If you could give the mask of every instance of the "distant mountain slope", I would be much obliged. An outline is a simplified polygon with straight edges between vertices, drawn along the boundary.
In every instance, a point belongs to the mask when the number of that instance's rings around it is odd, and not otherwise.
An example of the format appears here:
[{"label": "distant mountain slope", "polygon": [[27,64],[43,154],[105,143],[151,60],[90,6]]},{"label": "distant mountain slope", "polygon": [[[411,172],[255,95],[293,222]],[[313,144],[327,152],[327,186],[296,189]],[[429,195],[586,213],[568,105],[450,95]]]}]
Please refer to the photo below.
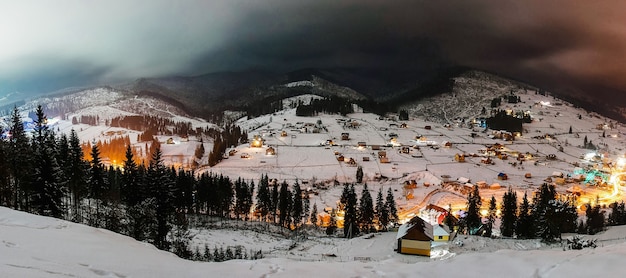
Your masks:
[{"label": "distant mountain slope", "polygon": [[[423,98],[400,105],[400,109],[407,110],[411,115],[424,118],[435,122],[446,123],[451,123],[458,118],[468,118],[481,117],[483,106],[488,112],[491,108],[491,102],[493,99],[527,90],[538,92],[538,89],[526,84],[479,71],[472,70],[462,72],[457,75],[448,76],[440,80],[439,83],[432,84],[432,91],[428,91],[422,92]],[[519,105],[533,105],[520,103]],[[506,100],[501,100],[504,105]]]}]

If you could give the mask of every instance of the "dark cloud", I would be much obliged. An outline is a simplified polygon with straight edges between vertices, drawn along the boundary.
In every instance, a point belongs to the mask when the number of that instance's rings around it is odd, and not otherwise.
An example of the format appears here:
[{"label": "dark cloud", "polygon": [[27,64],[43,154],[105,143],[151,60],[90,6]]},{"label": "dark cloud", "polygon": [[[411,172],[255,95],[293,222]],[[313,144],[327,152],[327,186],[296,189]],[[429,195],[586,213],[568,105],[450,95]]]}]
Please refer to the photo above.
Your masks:
[{"label": "dark cloud", "polygon": [[[0,53],[0,92],[6,91],[2,84],[15,84],[40,83],[54,78],[45,78],[45,69],[56,68],[61,74],[53,75],[59,84],[65,85],[81,79],[85,82],[132,79],[145,76],[190,75],[216,71],[258,68],[285,70],[307,67],[375,67],[428,68],[448,64],[463,65],[491,71],[553,88],[571,91],[626,90],[626,54],[626,20],[623,14],[626,4],[621,1],[601,1],[591,2],[583,0],[553,1],[529,0],[525,1],[453,0],[444,1],[416,0],[379,1],[363,0],[246,1],[240,0],[190,1],[108,1],[104,4],[57,2],[49,5],[7,4],[0,5],[0,26],[17,23],[21,31],[0,28],[0,34],[16,44]],[[22,20],[24,14],[43,19],[36,22]],[[17,66],[11,69],[1,68],[8,63]]]}]

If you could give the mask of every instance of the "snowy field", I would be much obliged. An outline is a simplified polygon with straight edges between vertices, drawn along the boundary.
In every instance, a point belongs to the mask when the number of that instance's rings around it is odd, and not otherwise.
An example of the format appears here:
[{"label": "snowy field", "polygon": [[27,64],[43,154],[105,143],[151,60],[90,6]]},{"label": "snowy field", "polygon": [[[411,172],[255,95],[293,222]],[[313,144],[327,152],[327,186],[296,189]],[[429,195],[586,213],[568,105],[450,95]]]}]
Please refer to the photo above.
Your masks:
[{"label": "snowy field", "polygon": [[[298,246],[290,257],[267,258],[253,261],[235,260],[219,263],[195,262],[183,260],[170,253],[159,250],[148,244],[138,242],[131,238],[107,231],[52,218],[37,216],[0,207],[0,272],[2,277],[240,277],[449,277],[453,276],[470,277],[623,277],[621,265],[626,254],[626,227],[614,227],[593,237],[599,239],[599,247],[594,249],[572,250],[565,251],[558,247],[548,248],[535,241],[495,240],[469,236],[462,250],[451,249],[454,253],[435,258],[396,255],[391,248],[396,233],[376,234],[374,238],[335,239],[319,238],[304,251],[298,251]],[[256,244],[265,248],[280,247],[280,242],[267,235],[258,235],[254,232],[219,230],[205,235],[215,241]]]}]

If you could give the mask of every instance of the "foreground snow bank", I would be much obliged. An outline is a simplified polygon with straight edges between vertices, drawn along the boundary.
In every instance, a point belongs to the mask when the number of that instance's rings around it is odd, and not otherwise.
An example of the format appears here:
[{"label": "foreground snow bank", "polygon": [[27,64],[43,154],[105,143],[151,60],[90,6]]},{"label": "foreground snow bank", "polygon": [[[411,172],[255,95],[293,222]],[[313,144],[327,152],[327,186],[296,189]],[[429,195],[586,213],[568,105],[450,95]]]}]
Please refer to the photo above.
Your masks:
[{"label": "foreground snow bank", "polygon": [[546,250],[523,251],[505,250],[488,253],[470,253],[453,256],[449,259],[407,264],[396,259],[373,262],[304,262],[287,259],[266,259],[255,261],[230,261],[222,263],[202,263],[183,260],[167,252],[160,251],[148,244],[138,242],[131,238],[103,230],[46,217],[37,216],[0,207],[0,272],[2,277],[55,277],[59,276],[78,277],[226,277],[443,277],[457,276],[472,277],[620,277],[620,265],[626,255],[626,244],[622,241],[609,246],[578,251]]}]

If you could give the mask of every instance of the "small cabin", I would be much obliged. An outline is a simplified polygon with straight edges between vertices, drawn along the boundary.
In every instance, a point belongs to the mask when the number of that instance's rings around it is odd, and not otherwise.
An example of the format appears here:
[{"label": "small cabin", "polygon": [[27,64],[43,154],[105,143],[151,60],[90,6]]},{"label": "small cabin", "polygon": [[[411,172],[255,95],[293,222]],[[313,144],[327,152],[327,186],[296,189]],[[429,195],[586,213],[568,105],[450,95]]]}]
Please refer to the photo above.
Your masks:
[{"label": "small cabin", "polygon": [[268,147],[266,150],[266,155],[276,155],[276,152],[274,148],[272,147]]},{"label": "small cabin", "polygon": [[414,217],[406,223],[399,227],[397,237],[396,235],[397,243],[397,252],[403,254],[409,254],[426,256],[430,256],[432,249],[436,246],[448,241],[450,236],[440,225],[432,225],[419,217]]},{"label": "small cabin", "polygon": [[455,156],[454,160],[458,162],[465,162],[465,155],[463,154],[457,154],[459,153],[455,154]]},{"label": "small cabin", "polygon": [[363,158],[362,156],[362,161],[365,162],[366,162],[370,161],[370,157],[366,156],[364,156]]},{"label": "small cabin", "polygon": [[349,133],[342,133],[341,136],[341,140],[349,140]]},{"label": "small cabin", "polygon": [[508,175],[504,173],[499,173],[497,177],[498,180],[508,180]]},{"label": "small cabin", "polygon": [[379,151],[378,153],[378,157],[381,158],[386,158],[387,156],[386,151]]},{"label": "small cabin", "polygon": [[359,147],[366,147],[367,146],[366,142],[361,142],[363,141],[357,143],[358,148]]}]

